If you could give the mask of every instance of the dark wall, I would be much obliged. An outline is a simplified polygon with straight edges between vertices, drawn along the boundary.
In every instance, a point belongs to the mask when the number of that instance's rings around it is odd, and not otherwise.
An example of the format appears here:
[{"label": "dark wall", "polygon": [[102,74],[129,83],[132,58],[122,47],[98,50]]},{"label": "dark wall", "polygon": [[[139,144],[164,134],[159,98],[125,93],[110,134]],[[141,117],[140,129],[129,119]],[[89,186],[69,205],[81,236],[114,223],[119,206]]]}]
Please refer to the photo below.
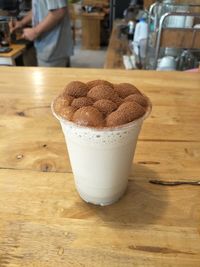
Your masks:
[{"label": "dark wall", "polygon": [[12,10],[16,9],[18,5],[18,1],[16,0],[0,0],[0,9],[8,10]]},{"label": "dark wall", "polygon": [[128,8],[130,1],[131,0],[110,0],[110,3],[112,15],[113,19],[120,18],[124,17],[123,16],[123,14],[124,10]]}]

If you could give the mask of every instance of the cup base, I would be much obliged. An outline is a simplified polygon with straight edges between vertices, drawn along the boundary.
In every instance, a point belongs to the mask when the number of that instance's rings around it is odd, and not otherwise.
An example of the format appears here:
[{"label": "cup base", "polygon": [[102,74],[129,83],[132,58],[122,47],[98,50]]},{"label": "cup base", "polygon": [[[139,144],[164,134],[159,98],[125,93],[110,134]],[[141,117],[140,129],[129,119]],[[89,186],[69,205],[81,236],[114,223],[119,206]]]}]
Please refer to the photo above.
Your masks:
[{"label": "cup base", "polygon": [[90,203],[96,205],[105,206],[113,204],[119,200],[124,194],[127,188],[127,185],[124,189],[117,194],[111,197],[102,198],[96,197],[89,195],[86,193],[80,190],[80,188],[77,188],[77,190],[80,196],[85,202]]}]

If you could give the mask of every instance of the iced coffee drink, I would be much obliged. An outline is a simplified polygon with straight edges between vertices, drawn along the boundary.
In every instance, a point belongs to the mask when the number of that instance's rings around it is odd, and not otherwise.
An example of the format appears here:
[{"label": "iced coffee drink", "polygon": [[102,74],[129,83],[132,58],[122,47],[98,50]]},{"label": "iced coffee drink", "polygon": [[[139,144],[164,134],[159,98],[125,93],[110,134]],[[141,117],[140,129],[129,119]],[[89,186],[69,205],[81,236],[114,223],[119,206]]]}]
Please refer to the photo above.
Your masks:
[{"label": "iced coffee drink", "polygon": [[124,193],[126,189],[128,181],[128,177],[133,159],[138,136],[144,119],[147,117],[151,109],[151,104],[148,98],[137,89],[134,85],[126,83],[115,84],[102,80],[96,80],[85,83],[78,81],[70,82],[59,96],[52,102],[52,109],[53,113],[60,122],[65,138],[68,150],[76,187],[81,197],[87,202],[99,205],[108,205],[118,200]]}]

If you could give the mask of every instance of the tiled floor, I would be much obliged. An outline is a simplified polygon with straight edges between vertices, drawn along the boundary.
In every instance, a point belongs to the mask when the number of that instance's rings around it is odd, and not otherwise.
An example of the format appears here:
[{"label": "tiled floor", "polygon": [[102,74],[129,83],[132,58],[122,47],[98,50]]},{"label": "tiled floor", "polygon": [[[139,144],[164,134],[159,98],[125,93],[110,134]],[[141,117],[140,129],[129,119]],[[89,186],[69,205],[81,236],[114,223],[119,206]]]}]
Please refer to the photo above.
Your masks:
[{"label": "tiled floor", "polygon": [[81,47],[81,32],[79,31],[76,38],[76,43],[74,51],[74,55],[71,58],[71,67],[80,68],[103,68],[105,60],[106,52],[106,47],[101,48],[101,50],[83,50]]},{"label": "tiled floor", "polygon": [[82,50],[81,47],[76,47],[74,53],[74,54],[71,58],[71,67],[80,68],[103,68],[105,59],[106,50],[100,50],[96,51],[90,50]]}]

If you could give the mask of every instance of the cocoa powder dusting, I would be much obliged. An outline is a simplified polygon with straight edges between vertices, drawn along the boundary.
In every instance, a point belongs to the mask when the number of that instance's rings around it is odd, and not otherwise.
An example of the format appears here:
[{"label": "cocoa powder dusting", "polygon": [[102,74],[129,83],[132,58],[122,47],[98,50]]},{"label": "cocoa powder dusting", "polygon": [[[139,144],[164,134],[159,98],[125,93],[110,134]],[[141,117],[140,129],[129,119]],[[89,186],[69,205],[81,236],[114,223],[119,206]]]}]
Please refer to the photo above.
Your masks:
[{"label": "cocoa powder dusting", "polygon": [[62,108],[59,113],[59,115],[60,115],[64,118],[70,121],[71,121],[74,114],[77,109],[76,108],[71,106],[67,106],[67,107]]},{"label": "cocoa powder dusting", "polygon": [[73,97],[69,96],[63,97],[65,96],[61,95],[54,101],[54,109],[56,113],[60,113],[62,109],[66,108],[68,106],[72,103],[73,99]]},{"label": "cocoa powder dusting", "polygon": [[130,95],[133,94],[140,93],[138,89],[133,85],[128,83],[121,83],[119,84],[114,84],[114,88],[117,92],[118,94],[121,98],[125,98]]},{"label": "cocoa powder dusting", "polygon": [[142,106],[135,102],[127,102],[120,105],[120,106],[117,110],[113,112],[109,115],[108,116],[106,120],[106,125],[110,127],[115,126],[116,126],[128,123],[137,119],[145,114],[145,110]]},{"label": "cocoa powder dusting", "polygon": [[136,102],[142,106],[145,107],[148,105],[147,101],[145,97],[139,94],[133,94],[131,95],[130,95],[123,100],[126,102],[132,102],[132,101]]},{"label": "cocoa powder dusting", "polygon": [[76,123],[80,125],[86,126],[99,127],[103,127],[104,125],[104,121],[102,113],[98,111],[95,107],[89,106],[85,107],[83,107],[77,110],[74,114],[72,120]]},{"label": "cocoa powder dusting", "polygon": [[91,89],[96,86],[101,85],[106,85],[113,88],[113,84],[105,80],[92,80],[94,81],[90,81],[86,83],[86,84],[89,89]]},{"label": "cocoa powder dusting", "polygon": [[85,83],[79,81],[75,81],[68,84],[64,90],[63,94],[56,99],[53,105],[55,113],[66,119],[82,126],[95,127],[114,127],[128,123],[142,117],[145,113],[149,104],[148,99],[143,95],[140,92],[134,85],[126,83],[117,84],[114,85],[107,81],[103,80],[95,80],[85,84]]},{"label": "cocoa powder dusting", "polygon": [[118,94],[115,91],[112,87],[105,85],[100,85],[93,87],[88,93],[87,95],[93,99],[97,101],[98,100],[105,99],[113,101],[115,101],[115,98],[119,98]]},{"label": "cocoa powder dusting", "polygon": [[102,100],[99,100],[94,103],[94,107],[96,107],[99,111],[103,113],[104,116],[106,116],[110,114],[112,112],[117,109],[117,104],[113,102],[110,100],[104,99],[100,99]]},{"label": "cocoa powder dusting", "polygon": [[84,106],[92,106],[93,104],[93,100],[91,98],[87,97],[78,97],[80,98],[76,98],[72,101],[71,106],[78,108],[80,108]]},{"label": "cocoa powder dusting", "polygon": [[84,82],[76,81],[72,81],[74,82],[70,82],[66,87],[63,93],[64,96],[68,96],[67,95],[74,97],[81,97],[86,96],[89,90],[89,89],[86,84],[82,83]]}]

